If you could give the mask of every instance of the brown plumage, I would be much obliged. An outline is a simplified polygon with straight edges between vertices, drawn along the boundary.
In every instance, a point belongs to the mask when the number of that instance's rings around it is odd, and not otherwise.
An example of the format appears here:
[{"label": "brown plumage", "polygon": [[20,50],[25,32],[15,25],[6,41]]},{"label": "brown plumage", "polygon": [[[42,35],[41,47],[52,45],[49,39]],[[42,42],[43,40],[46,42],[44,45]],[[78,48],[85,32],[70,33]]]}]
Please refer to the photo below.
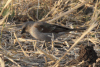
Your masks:
[{"label": "brown plumage", "polygon": [[26,33],[24,32],[29,32],[33,37],[40,40],[51,41],[51,37],[53,32],[55,36],[54,40],[55,39],[59,36],[63,34],[58,34],[62,32],[67,32],[76,30],[80,30],[78,29],[72,29],[61,26],[57,25],[50,24],[45,22],[38,22],[28,21],[30,22],[26,22],[22,27],[22,31],[21,34]]}]

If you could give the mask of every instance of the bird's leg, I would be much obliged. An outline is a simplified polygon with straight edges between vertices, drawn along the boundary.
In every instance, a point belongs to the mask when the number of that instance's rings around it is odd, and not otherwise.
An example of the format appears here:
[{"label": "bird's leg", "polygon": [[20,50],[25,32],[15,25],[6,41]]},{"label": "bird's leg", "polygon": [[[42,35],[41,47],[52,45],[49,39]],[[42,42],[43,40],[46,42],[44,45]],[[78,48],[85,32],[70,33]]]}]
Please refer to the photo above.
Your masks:
[{"label": "bird's leg", "polygon": [[43,41],[43,46],[42,44],[41,49],[46,46],[45,43],[47,42]]},{"label": "bird's leg", "polygon": [[41,47],[41,49],[46,49],[47,52],[47,47],[48,47],[47,43],[44,39],[43,44]]},{"label": "bird's leg", "polygon": [[37,41],[33,42],[34,50],[35,51],[36,46],[36,42]]},{"label": "bird's leg", "polygon": [[33,43],[34,49],[35,52],[36,50],[36,45],[40,43],[38,41],[34,41]]},{"label": "bird's leg", "polygon": [[45,48],[46,46],[46,52],[47,50],[47,42],[44,42]]}]

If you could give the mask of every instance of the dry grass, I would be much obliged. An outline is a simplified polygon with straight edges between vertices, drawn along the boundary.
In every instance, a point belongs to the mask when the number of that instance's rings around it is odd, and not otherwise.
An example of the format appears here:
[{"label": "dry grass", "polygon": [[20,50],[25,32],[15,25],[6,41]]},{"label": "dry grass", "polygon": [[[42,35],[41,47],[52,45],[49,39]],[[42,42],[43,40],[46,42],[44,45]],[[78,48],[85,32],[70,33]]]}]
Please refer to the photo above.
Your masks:
[{"label": "dry grass", "polygon": [[[100,2],[97,0],[97,2],[93,2],[92,0],[91,1],[75,0],[69,1],[71,0],[7,0],[1,1],[0,10],[0,28],[1,32],[0,37],[0,67],[6,67],[4,66],[13,67],[55,67],[65,67],[66,65],[66,63],[70,62],[71,59],[75,59],[76,56],[77,58],[78,51],[77,53],[77,48],[79,51],[79,45],[83,44],[84,45],[94,45],[94,47],[100,59],[100,39],[99,41],[100,35],[100,30],[99,26],[100,16]],[[77,28],[83,27],[87,29],[83,32],[73,32],[69,34],[66,34],[60,37],[59,36],[59,41],[54,42],[50,43],[46,43],[46,47],[44,47],[45,42],[43,41],[39,41],[34,39],[28,34],[24,34],[26,35],[25,38],[21,38],[21,36],[20,32],[22,23],[20,22],[29,21],[31,20],[36,21],[45,21],[48,23],[53,24],[57,24],[59,25]],[[86,12],[86,8],[90,8],[94,10],[93,11],[92,13],[91,10],[87,10]],[[79,8],[82,6],[84,6],[84,8]],[[78,64],[76,65],[81,65],[81,62]],[[62,45],[65,44],[66,44],[66,46]],[[96,61],[99,62],[100,60]],[[92,65],[96,66],[95,64]],[[53,47],[56,46],[58,47]],[[62,48],[57,48],[60,47]],[[86,61],[82,62],[83,63]],[[25,39],[26,38],[28,39]],[[67,47],[68,46],[70,47]],[[100,63],[99,64],[100,66]]]}]

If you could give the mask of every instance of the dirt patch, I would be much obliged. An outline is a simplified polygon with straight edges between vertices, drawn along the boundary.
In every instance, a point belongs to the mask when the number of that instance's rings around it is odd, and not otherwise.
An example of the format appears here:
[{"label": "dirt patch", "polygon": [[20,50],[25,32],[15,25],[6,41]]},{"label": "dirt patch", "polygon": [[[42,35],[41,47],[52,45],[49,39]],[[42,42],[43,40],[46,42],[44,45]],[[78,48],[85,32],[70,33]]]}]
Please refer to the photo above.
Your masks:
[{"label": "dirt patch", "polygon": [[75,59],[68,63],[68,65],[76,65],[80,63],[78,62],[82,62],[84,60],[85,61],[82,65],[83,67],[83,65],[87,66],[96,62],[97,57],[98,58],[97,54],[93,48],[93,46],[86,46],[88,45],[84,46],[83,45],[79,46],[81,47],[79,52],[79,56]]},{"label": "dirt patch", "polygon": [[76,59],[81,62],[82,60],[86,61],[90,64],[94,63],[95,61],[96,63],[96,59],[99,57],[97,57],[97,53],[95,51],[92,46],[81,46],[81,50],[79,52],[79,57]]}]

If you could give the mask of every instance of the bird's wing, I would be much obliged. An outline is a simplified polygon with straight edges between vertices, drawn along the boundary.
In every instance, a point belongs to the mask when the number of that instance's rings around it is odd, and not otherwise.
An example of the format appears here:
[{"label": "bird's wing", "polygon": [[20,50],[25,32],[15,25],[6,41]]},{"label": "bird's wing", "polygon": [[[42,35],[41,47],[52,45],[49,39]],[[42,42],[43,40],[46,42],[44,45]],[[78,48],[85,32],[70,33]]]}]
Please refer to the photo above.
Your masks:
[{"label": "bird's wing", "polygon": [[35,27],[40,31],[44,33],[55,33],[64,32],[68,32],[73,30],[75,29],[72,29],[64,27],[57,25],[50,24],[46,23],[40,23],[42,24],[37,24]]}]

